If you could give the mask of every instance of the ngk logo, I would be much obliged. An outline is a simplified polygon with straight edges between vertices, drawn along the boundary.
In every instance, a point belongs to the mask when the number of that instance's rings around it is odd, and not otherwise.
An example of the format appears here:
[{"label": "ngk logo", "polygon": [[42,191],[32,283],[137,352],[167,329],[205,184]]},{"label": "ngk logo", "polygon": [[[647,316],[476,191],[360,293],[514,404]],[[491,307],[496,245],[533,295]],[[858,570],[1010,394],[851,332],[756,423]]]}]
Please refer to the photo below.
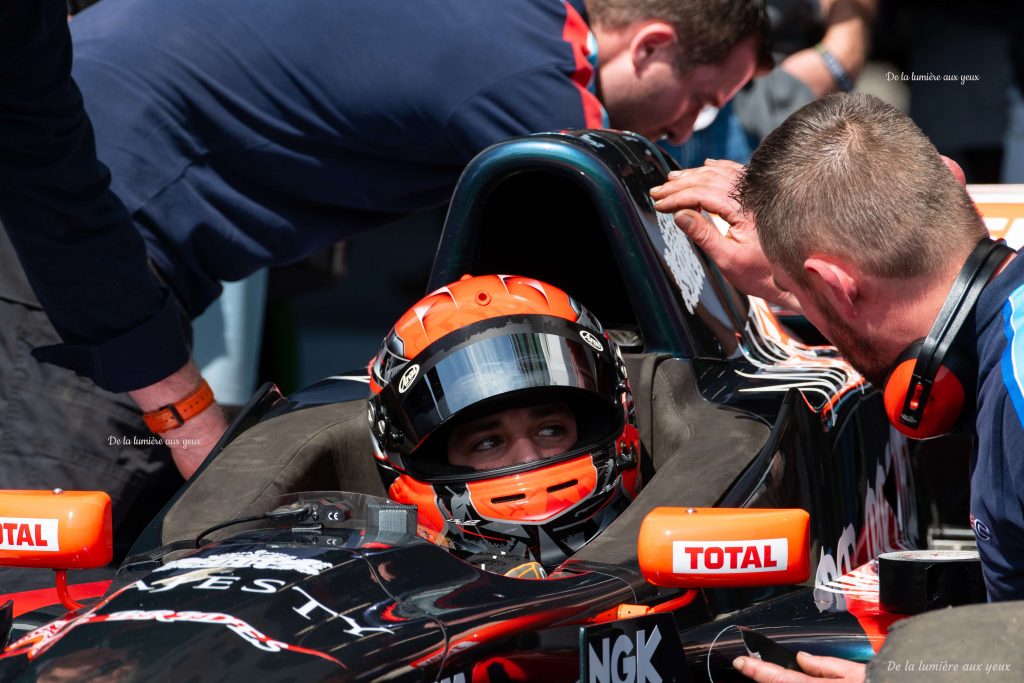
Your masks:
[{"label": "ngk logo", "polygon": [[658,626],[654,626],[649,637],[645,629],[636,630],[635,639],[626,634],[621,634],[614,638],[610,636],[603,638],[598,645],[600,652],[595,648],[593,643],[588,644],[589,683],[662,683],[662,678],[652,663],[652,659],[662,638]]},{"label": "ngk logo", "polygon": [[58,520],[52,519],[13,518],[0,517],[0,550],[12,550],[59,551],[58,536]]},{"label": "ngk logo", "polygon": [[673,572],[677,574],[723,574],[782,571],[787,569],[788,557],[788,539],[784,538],[770,539],[703,542],[677,541],[673,542]]}]

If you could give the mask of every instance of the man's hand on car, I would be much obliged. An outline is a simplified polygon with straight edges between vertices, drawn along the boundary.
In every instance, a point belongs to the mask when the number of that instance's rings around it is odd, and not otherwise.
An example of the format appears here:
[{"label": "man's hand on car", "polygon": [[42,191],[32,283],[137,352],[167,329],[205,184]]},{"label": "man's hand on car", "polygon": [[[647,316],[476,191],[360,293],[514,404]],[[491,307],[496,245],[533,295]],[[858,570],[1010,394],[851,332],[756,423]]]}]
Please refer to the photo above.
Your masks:
[{"label": "man's hand on car", "polygon": [[[675,222],[718,266],[733,285],[744,292],[790,308],[797,311],[801,310],[794,297],[780,290],[775,286],[770,266],[762,251],[757,237],[756,226],[751,217],[743,213],[738,202],[733,195],[735,186],[745,167],[729,160],[707,160],[703,167],[671,172],[667,182],[650,190],[656,209],[661,212],[674,214]],[[729,229],[724,235],[701,211],[716,214],[729,224]]]},{"label": "man's hand on car", "polygon": [[785,669],[780,666],[752,657],[738,657],[733,663],[734,667],[744,675],[759,683],[813,683],[819,681],[842,681],[846,683],[864,683],[866,676],[866,668],[864,664],[832,657],[815,656],[800,651],[797,655],[797,661],[804,673]]}]

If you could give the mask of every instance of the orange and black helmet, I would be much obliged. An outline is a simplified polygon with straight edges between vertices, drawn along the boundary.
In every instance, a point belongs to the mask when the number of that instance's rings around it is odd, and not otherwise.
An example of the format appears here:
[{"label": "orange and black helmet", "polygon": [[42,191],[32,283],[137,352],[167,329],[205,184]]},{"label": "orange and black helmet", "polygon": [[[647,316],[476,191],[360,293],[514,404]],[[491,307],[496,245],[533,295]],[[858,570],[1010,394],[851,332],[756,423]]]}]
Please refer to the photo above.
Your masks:
[{"label": "orange and black helmet", "polygon": [[[640,446],[628,381],[620,353],[594,316],[560,289],[531,278],[496,275],[463,278],[426,296],[401,317],[370,364],[370,396],[368,415],[377,464],[391,499],[418,506],[420,534],[465,557],[485,553],[538,561],[547,567],[557,565],[598,534],[625,509],[641,487]],[[576,423],[576,443],[563,453],[488,469],[448,463],[448,438],[453,427],[506,410],[555,402],[569,407]]]}]

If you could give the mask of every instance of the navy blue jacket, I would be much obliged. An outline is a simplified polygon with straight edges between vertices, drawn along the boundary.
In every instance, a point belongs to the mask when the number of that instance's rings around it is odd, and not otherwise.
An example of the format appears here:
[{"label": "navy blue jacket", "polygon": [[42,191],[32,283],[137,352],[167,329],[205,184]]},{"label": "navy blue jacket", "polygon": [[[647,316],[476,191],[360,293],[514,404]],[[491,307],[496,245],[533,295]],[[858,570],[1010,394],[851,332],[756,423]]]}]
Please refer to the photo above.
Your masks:
[{"label": "navy blue jacket", "polygon": [[[592,91],[594,50],[580,1],[544,0],[293,0],[103,0],[70,22],[75,52],[73,72],[94,127],[98,158],[112,170],[112,188],[125,204],[132,225],[104,192],[105,172],[92,161],[89,129],[67,74],[67,36],[52,0],[8,0],[11,16],[38,14],[32,4],[50,12],[23,22],[26,35],[10,34],[28,67],[0,73],[0,183],[13,186],[0,194],[0,214],[39,298],[66,344],[37,352],[37,356],[72,368],[112,390],[134,388],[160,379],[185,361],[170,300],[147,271],[147,255],[190,315],[197,315],[220,293],[219,281],[240,279],[262,267],[294,261],[325,246],[408,213],[445,204],[465,163],[488,145],[521,133],[605,125],[604,112]],[[7,111],[21,110],[31,127],[12,140]],[[0,42],[0,67],[18,50]]]},{"label": "navy blue jacket", "polygon": [[985,581],[990,600],[1024,599],[1024,257],[1018,255],[983,291],[975,311],[979,368],[976,426],[978,438],[978,449],[971,462],[971,523],[982,560]]}]

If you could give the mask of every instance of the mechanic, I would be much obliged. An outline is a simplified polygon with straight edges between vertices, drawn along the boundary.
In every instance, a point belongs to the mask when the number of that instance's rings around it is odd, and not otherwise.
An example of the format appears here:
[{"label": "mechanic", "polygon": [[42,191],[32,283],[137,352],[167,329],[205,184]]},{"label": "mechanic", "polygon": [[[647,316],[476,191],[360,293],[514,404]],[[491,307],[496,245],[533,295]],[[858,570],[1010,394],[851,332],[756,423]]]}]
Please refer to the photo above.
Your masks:
[{"label": "mechanic", "polygon": [[[834,95],[803,107],[763,141],[746,168],[717,162],[682,173],[651,193],[659,210],[675,212],[676,223],[702,247],[740,288],[787,305],[799,305],[808,319],[877,387],[886,386],[890,371],[910,345],[927,337],[961,271],[987,244],[988,231],[965,190],[963,176],[954,162],[942,158],[907,115],[869,95]],[[993,252],[993,265],[998,264],[946,359],[958,354],[969,371],[958,370],[968,397],[961,426],[976,433],[977,451],[971,458],[971,517],[990,601],[1024,598],[1024,459],[1012,455],[1014,445],[1024,442],[1024,374],[1019,356],[1024,339],[1021,309],[1024,302],[1024,260],[1008,249]],[[810,679],[743,657],[736,666],[756,680],[783,683]],[[810,672],[863,679],[863,666],[850,669],[844,661],[805,661]],[[694,208],[719,214],[732,226],[724,236]],[[928,401],[922,419],[942,409],[938,402]]]},{"label": "mechanic", "polygon": [[[707,156],[745,163],[760,140],[800,106],[831,92],[852,90],[865,64],[870,43],[870,28],[877,10],[877,0],[824,0],[812,3],[805,0],[767,0],[766,5],[771,25],[772,45],[777,65],[770,73],[752,80],[702,129],[711,113],[704,114],[695,125],[695,134],[683,146],[661,145],[685,168],[699,166]],[[819,42],[812,45],[812,37],[823,28],[824,32]]]},{"label": "mechanic", "polygon": [[[302,4],[249,0],[108,0],[89,7],[70,22],[76,48],[71,82],[71,48],[63,1],[9,0],[0,11],[0,218],[12,244],[0,243],[0,371],[4,427],[0,476],[7,486],[99,488],[112,493],[115,511],[143,488],[154,440],[127,399],[109,392],[126,392],[146,415],[146,424],[167,443],[181,475],[191,476],[226,426],[188,351],[188,322],[220,294],[220,281],[238,280],[264,266],[288,262],[404,214],[445,204],[464,165],[483,148],[508,137],[537,131],[610,125],[682,141],[702,106],[724,104],[767,56],[763,10],[755,0],[586,0],[524,0],[513,2],[311,0]],[[61,367],[93,380],[103,390],[90,388]]]},{"label": "mechanic", "polygon": [[556,287],[525,277],[490,275],[464,278],[425,297],[398,320],[370,365],[369,421],[376,461],[390,499],[418,506],[421,535],[492,571],[541,577],[603,531],[628,505],[638,492],[649,464],[641,450],[629,385],[621,355],[591,313]]}]

